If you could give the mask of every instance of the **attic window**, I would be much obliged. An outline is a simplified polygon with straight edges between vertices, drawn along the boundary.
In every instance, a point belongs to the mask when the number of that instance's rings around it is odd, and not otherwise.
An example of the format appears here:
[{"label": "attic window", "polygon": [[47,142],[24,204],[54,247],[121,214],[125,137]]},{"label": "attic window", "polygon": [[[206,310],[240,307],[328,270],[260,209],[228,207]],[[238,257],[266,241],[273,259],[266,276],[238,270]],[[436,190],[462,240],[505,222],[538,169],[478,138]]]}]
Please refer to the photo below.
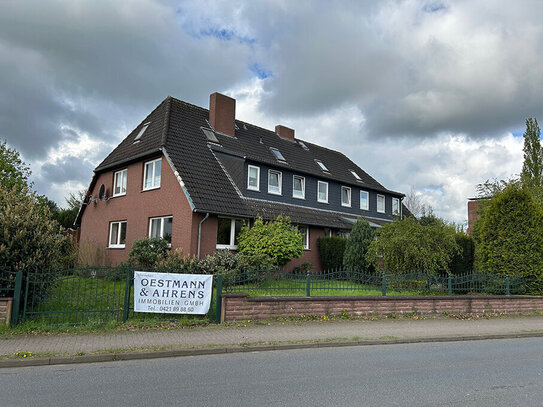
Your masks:
[{"label": "attic window", "polygon": [[134,140],[134,144],[135,143],[139,142],[141,138],[147,129],[150,124],[150,122],[146,123],[145,123],[137,135]]},{"label": "attic window", "polygon": [[323,162],[319,160],[315,160],[316,164],[324,171],[327,172],[329,172],[328,168],[322,163]]},{"label": "attic window", "polygon": [[286,161],[286,160],[279,150],[275,148],[270,148],[270,149],[277,159],[281,161]]},{"label": "attic window", "polygon": [[303,141],[297,140],[298,143],[304,150],[309,151],[309,148],[307,146]]},{"label": "attic window", "polygon": [[212,130],[206,128],[202,128],[202,130],[206,137],[209,142],[214,142],[212,143],[220,144],[215,134]]},{"label": "attic window", "polygon": [[361,181],[361,179],[359,175],[354,171],[353,170],[349,170],[354,177],[355,177],[357,181]]}]

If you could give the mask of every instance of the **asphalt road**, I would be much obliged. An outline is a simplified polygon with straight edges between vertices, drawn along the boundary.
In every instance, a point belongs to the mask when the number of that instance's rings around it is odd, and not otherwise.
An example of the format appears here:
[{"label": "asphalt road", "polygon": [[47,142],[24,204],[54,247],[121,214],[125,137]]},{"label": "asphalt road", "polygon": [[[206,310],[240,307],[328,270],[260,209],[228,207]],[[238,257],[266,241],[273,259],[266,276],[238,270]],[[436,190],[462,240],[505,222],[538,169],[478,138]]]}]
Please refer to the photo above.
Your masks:
[{"label": "asphalt road", "polygon": [[65,365],[0,369],[0,405],[6,406],[300,406],[543,406],[543,338],[528,338],[461,342],[366,346],[291,350],[228,354],[74,365]]}]

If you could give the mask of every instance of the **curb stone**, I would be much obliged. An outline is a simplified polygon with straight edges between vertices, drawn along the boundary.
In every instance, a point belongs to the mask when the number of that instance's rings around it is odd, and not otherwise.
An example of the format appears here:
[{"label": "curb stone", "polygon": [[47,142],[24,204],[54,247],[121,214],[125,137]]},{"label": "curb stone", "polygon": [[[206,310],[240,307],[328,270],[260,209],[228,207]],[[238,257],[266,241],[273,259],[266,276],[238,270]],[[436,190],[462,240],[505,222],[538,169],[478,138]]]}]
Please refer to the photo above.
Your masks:
[{"label": "curb stone", "polygon": [[337,347],[383,345],[438,342],[449,342],[470,341],[523,338],[543,337],[543,332],[528,332],[522,333],[484,335],[414,338],[400,339],[337,341],[289,343],[237,346],[209,348],[176,349],[170,350],[117,352],[67,356],[36,357],[11,359],[0,359],[0,369],[5,368],[73,364],[150,359],[172,357],[196,356],[218,354],[300,349]]}]

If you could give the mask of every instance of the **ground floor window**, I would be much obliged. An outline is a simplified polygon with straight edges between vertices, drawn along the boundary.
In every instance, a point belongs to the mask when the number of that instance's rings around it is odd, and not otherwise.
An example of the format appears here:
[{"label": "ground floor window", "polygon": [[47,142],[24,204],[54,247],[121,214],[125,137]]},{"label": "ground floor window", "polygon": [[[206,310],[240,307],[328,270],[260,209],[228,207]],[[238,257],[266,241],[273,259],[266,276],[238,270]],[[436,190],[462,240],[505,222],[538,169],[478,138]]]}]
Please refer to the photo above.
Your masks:
[{"label": "ground floor window", "polygon": [[115,221],[110,223],[109,244],[109,248],[125,248],[126,240],[126,229],[127,221]]},{"label": "ground floor window", "polygon": [[226,218],[218,218],[217,239],[216,249],[228,249],[233,250],[237,249],[237,239],[243,225],[243,220],[238,219]]},{"label": "ground floor window", "polygon": [[149,238],[162,238],[166,240],[171,248],[172,227],[173,223],[173,216],[166,216],[162,217],[150,218],[149,233]]},{"label": "ground floor window", "polygon": [[303,246],[304,250],[309,250],[309,227],[305,226],[298,226],[298,230],[302,233],[303,239]]}]

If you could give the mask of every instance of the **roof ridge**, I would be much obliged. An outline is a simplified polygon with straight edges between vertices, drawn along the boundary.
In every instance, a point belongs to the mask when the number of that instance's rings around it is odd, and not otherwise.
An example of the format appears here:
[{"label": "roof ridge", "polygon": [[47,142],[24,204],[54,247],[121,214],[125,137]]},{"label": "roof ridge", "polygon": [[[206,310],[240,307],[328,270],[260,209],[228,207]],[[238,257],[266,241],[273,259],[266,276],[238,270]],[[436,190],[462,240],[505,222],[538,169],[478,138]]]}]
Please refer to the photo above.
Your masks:
[{"label": "roof ridge", "polygon": [[172,98],[173,97],[169,96],[165,99],[166,105],[166,110],[164,114],[164,120],[161,139],[161,146],[165,146],[166,144],[168,134],[170,118],[171,108],[171,102]]}]

